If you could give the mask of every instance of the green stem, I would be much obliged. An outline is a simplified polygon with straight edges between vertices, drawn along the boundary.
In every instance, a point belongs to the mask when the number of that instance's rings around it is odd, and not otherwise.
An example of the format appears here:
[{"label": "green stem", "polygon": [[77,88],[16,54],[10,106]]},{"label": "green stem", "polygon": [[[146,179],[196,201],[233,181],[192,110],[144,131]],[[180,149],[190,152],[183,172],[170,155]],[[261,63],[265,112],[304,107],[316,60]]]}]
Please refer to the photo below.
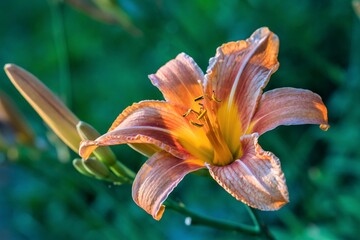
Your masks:
[{"label": "green stem", "polygon": [[251,226],[243,224],[234,223],[226,221],[222,221],[215,219],[210,218],[200,215],[189,210],[182,204],[180,204],[168,198],[165,203],[168,208],[187,216],[186,221],[185,219],[187,225],[193,225],[193,226],[197,225],[206,226],[218,229],[233,231],[240,233],[246,234],[247,235],[258,236],[262,234],[260,230],[259,226]]},{"label": "green stem", "polygon": [[260,235],[265,238],[270,240],[274,240],[275,239],[273,235],[271,233],[266,225],[261,220],[255,209],[251,208],[252,207],[247,206],[248,211],[250,216],[253,221],[257,226],[259,232],[259,236]]},{"label": "green stem", "polygon": [[49,2],[50,8],[52,15],[53,33],[55,46],[58,57],[59,65],[59,72],[60,94],[61,98],[67,106],[71,106],[71,100],[70,75],[68,55],[67,49],[66,38],[65,32],[63,11],[64,5],[62,1],[52,0]]},{"label": "green stem", "polygon": [[[165,202],[166,207],[183,215],[186,216],[185,224],[190,226],[205,226],[217,229],[232,231],[248,235],[255,236],[260,236],[266,239],[273,240],[275,239],[265,224],[261,220],[256,211],[256,210],[246,205],[249,215],[254,225],[255,226],[251,226],[246,224],[236,223],[228,221],[223,221],[207,217],[193,212],[185,207],[184,204],[180,203],[168,198]],[[132,181],[126,183],[132,183]]]},{"label": "green stem", "polygon": [[258,229],[259,231],[260,227],[260,222],[258,217],[254,209],[246,205],[245,205],[250,217],[252,221]]},{"label": "green stem", "polygon": [[[250,225],[238,223],[227,221],[222,221],[217,219],[211,218],[195,213],[184,206],[184,205],[169,198],[164,202],[167,208],[186,216],[185,224],[190,226],[206,226],[211,228],[224,230],[231,231],[252,236],[257,236],[272,240],[274,238],[269,231],[267,227],[260,219],[256,211],[252,208],[247,206],[248,213],[254,225]],[[127,183],[131,184],[133,180],[133,175],[132,177],[130,173],[128,181],[124,182],[125,184]],[[27,159],[29,156],[22,156],[18,159],[24,158]],[[35,152],[39,153],[38,151]]]}]

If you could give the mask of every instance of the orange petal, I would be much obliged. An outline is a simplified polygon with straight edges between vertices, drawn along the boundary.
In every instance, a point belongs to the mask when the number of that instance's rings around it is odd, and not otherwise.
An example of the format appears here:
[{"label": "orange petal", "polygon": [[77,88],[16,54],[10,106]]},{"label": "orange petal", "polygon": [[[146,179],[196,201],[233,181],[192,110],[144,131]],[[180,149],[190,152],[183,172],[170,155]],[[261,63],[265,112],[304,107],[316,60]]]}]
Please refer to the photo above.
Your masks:
[{"label": "orange petal", "polygon": [[155,220],[160,220],[164,212],[165,206],[161,204],[166,200],[168,196],[183,178],[187,174],[202,168],[204,168],[204,165],[195,161],[179,159],[165,152],[158,152],[149,159],[145,163],[138,172],[133,184],[132,193],[133,200],[142,208],[147,212],[152,215]]},{"label": "orange petal", "polygon": [[149,75],[151,82],[162,92],[164,97],[167,101],[181,105],[187,108],[191,107],[193,103],[195,98],[202,95],[202,89],[198,81],[203,81],[203,73],[201,70],[191,57],[181,52],[176,58],[172,60],[167,63],[156,72],[156,74]]},{"label": "orange petal", "polygon": [[248,130],[248,133],[253,132],[258,132],[260,135],[280,125],[316,124],[320,124],[323,130],[325,130],[329,127],[328,122],[327,109],[322,101],[320,96],[308,90],[291,88],[279,88],[267,92],[263,94],[256,112],[252,120],[252,122]]},{"label": "orange petal", "polygon": [[277,210],[289,201],[287,187],[285,181],[284,175],[281,169],[279,160],[273,153],[264,151],[257,142],[258,134],[253,134],[251,135],[244,135],[241,139],[243,150],[243,156],[229,165],[221,166],[223,167],[207,165],[213,178],[228,192],[237,199],[252,207],[264,210]]},{"label": "orange petal", "polygon": [[[276,71],[279,65],[277,59],[279,44],[278,37],[265,27],[259,29],[252,34],[250,38],[245,41],[231,42],[223,45],[217,49],[216,56],[210,60],[210,64],[205,77],[205,85],[206,93],[211,95],[214,90],[216,97],[226,104],[229,112],[231,111],[231,105],[235,104],[237,107],[243,130],[246,129],[253,114],[263,89],[269,80],[271,74]],[[228,118],[228,121],[233,121],[234,119]],[[219,123],[222,125],[229,125],[226,123]]]},{"label": "orange petal", "polygon": [[94,151],[97,146],[107,146],[127,143],[136,144],[134,149],[139,149],[141,153],[141,146],[138,144],[148,144],[155,145],[155,148],[145,147],[147,154],[150,149],[162,149],[180,158],[184,158],[188,156],[187,152],[178,141],[176,136],[174,130],[183,127],[187,127],[188,124],[184,118],[178,113],[179,109],[170,103],[159,101],[142,101],[144,102],[137,103],[125,109],[114,122],[109,131],[105,134],[101,136],[94,141],[82,141],[80,148],[80,155],[84,158],[88,158],[92,151]]}]

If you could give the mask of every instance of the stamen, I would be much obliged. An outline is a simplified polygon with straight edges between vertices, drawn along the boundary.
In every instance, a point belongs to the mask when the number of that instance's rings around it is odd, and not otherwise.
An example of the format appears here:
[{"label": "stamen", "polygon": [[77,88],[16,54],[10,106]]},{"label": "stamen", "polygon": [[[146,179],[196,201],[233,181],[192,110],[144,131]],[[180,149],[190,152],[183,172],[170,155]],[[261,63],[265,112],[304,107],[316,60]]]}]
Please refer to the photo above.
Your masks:
[{"label": "stamen", "polygon": [[[216,96],[214,91],[212,91],[212,95],[206,94],[194,98],[194,102],[196,102],[198,106],[194,109],[190,108],[181,116],[186,117],[192,113],[196,114],[196,120],[194,121],[189,119],[190,124],[196,127],[203,128],[204,132],[213,148],[213,156],[209,161],[213,164],[221,166],[225,165],[233,161],[233,156],[225,140],[217,121],[212,114],[208,114],[207,110],[204,106],[211,106],[215,101],[215,104],[221,102]],[[200,86],[201,84],[200,80],[199,82]],[[212,111],[212,108],[209,110]],[[201,101],[204,100],[205,102]]]},{"label": "stamen", "polygon": [[199,116],[196,118],[199,120],[204,117],[207,112],[207,111],[205,108],[204,110],[200,112]]},{"label": "stamen", "polygon": [[187,112],[186,112],[181,116],[186,117],[190,114],[191,110],[192,109],[188,109]]},{"label": "stamen", "polygon": [[200,115],[200,112],[198,112],[190,108],[191,109],[186,110],[188,111],[186,112],[181,116],[186,117],[192,112],[196,114],[196,115]]},{"label": "stamen", "polygon": [[[198,102],[198,101],[202,100],[206,97],[210,100],[214,101],[218,103],[222,101],[218,99],[217,99],[215,95],[215,91],[214,90],[210,99],[210,96],[206,94],[204,95],[199,96],[195,98],[194,99],[195,103],[196,101],[200,107],[200,111],[196,111],[190,108],[181,116],[186,117],[192,112],[195,113],[197,116],[198,114],[197,119],[200,120],[206,115],[207,111],[208,110],[204,109],[204,105],[202,102]],[[200,127],[204,126],[204,124],[191,121],[190,122],[191,124],[195,126]]]},{"label": "stamen", "polygon": [[201,123],[194,122],[190,120],[190,123],[195,126],[198,127],[202,127],[205,125]]},{"label": "stamen", "polygon": [[199,101],[204,99],[204,96],[202,95],[200,96],[195,98],[194,101],[196,101],[194,102]]},{"label": "stamen", "polygon": [[217,99],[215,95],[215,92],[214,89],[211,97],[211,99],[218,103],[222,101],[218,99]]}]

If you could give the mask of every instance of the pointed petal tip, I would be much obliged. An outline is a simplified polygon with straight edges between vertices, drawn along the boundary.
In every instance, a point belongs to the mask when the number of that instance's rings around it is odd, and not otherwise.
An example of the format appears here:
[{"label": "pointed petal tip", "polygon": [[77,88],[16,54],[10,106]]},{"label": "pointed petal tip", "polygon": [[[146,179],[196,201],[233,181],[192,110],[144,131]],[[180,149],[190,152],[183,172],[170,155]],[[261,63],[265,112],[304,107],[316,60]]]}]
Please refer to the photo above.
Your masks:
[{"label": "pointed petal tip", "polygon": [[4,65],[4,70],[7,75],[10,79],[11,81],[12,79],[12,78],[15,73],[14,70],[15,72],[17,68],[20,68],[14,64],[8,63]]},{"label": "pointed petal tip", "polygon": [[268,27],[264,26],[259,28],[253,33],[268,34],[271,32]]},{"label": "pointed petal tip", "polygon": [[88,159],[93,151],[98,147],[98,145],[96,141],[84,140],[82,141],[81,141],[79,149],[79,155],[84,159]]},{"label": "pointed petal tip", "polygon": [[6,71],[11,69],[14,65],[9,63],[8,63],[4,65],[4,70]]},{"label": "pointed petal tip", "polygon": [[178,58],[189,57],[186,53],[182,52],[180,53],[175,57]]},{"label": "pointed petal tip", "polygon": [[159,221],[162,217],[164,213],[165,209],[165,205],[161,205],[158,211],[153,215],[152,215],[155,220]]},{"label": "pointed petal tip", "polygon": [[322,124],[319,126],[321,130],[326,131],[330,128],[330,125],[328,124]]},{"label": "pointed petal tip", "polygon": [[286,193],[286,194],[281,197],[283,198],[273,199],[272,198],[272,202],[265,205],[251,202],[247,202],[242,199],[238,199],[235,197],[237,200],[242,201],[247,205],[253,208],[263,211],[276,211],[280,209],[288,203],[289,203],[289,198],[287,192]]},{"label": "pointed petal tip", "polygon": [[4,70],[12,82],[14,77],[15,76],[21,74],[21,72],[27,71],[25,70],[24,69],[20,67],[15,64],[9,63],[8,63],[4,65]]},{"label": "pointed petal tip", "polygon": [[267,211],[274,211],[278,210],[288,203],[289,203],[289,197],[287,191],[286,192],[282,197],[283,197],[282,199],[280,198],[273,201],[271,205],[266,205],[266,207],[260,206],[251,206],[260,210]]},{"label": "pointed petal tip", "polygon": [[265,27],[262,27],[258,29],[251,35],[250,39],[260,39],[268,36],[273,35],[274,38],[277,38],[277,35],[272,32],[269,28],[264,26]]}]

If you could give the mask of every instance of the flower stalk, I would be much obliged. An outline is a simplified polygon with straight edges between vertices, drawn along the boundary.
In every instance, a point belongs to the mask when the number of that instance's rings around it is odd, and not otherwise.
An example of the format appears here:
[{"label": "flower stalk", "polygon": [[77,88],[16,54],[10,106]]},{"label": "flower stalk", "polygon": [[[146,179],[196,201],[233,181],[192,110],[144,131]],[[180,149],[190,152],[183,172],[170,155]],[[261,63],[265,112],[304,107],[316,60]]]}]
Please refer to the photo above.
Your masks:
[{"label": "flower stalk", "polygon": [[186,216],[185,224],[191,226],[205,226],[228,231],[233,231],[244,234],[249,235],[255,236],[261,234],[257,219],[255,219],[254,226],[247,225],[243,224],[228,222],[206,217],[199,214],[193,212],[186,208],[183,204],[175,202],[171,199],[167,199],[165,204],[168,208],[181,214]]}]

